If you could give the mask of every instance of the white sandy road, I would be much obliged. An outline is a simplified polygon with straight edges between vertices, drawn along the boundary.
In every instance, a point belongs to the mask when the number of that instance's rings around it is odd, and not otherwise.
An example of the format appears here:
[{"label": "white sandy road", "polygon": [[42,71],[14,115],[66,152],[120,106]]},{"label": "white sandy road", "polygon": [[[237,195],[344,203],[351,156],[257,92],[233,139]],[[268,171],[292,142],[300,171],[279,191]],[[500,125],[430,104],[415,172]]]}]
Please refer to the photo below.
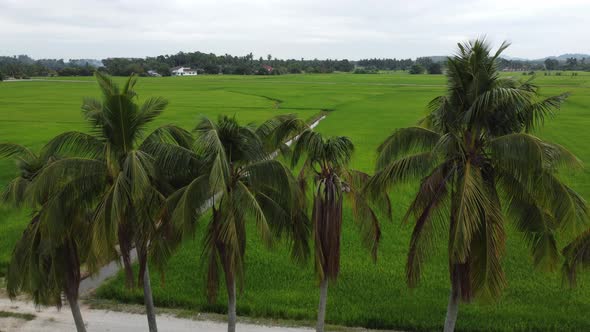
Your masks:
[{"label": "white sandy road", "polygon": [[[59,311],[53,307],[42,308],[38,312],[33,303],[19,301],[13,302],[5,298],[0,298],[0,311],[35,315],[34,319],[29,321],[15,318],[0,318],[0,332],[33,332],[54,331],[65,332],[76,331],[70,309],[66,305]],[[91,309],[84,305],[81,305],[82,314],[86,324],[88,332],[122,332],[147,331],[147,321],[145,315],[96,309]],[[227,331],[227,324],[222,322],[204,321],[177,318],[169,315],[158,315],[157,320],[159,331],[166,332],[208,332]],[[311,329],[283,327],[275,327],[250,324],[242,324],[238,323],[238,332],[305,332],[314,331]]]}]

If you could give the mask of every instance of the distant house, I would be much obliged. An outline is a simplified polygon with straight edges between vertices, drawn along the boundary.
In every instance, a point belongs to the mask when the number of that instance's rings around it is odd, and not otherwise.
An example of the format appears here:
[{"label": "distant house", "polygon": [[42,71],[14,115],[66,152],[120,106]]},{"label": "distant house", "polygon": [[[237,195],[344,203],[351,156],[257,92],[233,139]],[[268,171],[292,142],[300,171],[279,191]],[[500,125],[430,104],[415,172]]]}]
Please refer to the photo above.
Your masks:
[{"label": "distant house", "polygon": [[272,66],[268,65],[264,65],[262,66],[268,73],[272,73],[274,69]]},{"label": "distant house", "polygon": [[162,75],[157,72],[158,71],[153,70],[149,70],[147,73],[148,76],[157,77],[161,77]]},{"label": "distant house", "polygon": [[190,67],[186,67],[180,66],[181,67],[177,67],[171,68],[171,72],[172,76],[196,76],[197,74],[197,70],[195,69],[191,69]]}]

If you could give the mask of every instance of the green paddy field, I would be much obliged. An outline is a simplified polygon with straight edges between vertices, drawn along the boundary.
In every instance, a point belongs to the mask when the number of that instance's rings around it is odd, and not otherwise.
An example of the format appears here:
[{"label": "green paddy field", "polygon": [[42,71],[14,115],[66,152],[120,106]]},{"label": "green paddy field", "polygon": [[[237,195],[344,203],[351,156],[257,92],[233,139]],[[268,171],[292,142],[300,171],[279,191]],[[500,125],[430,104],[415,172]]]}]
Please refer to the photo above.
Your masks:
[{"label": "green paddy field", "polygon": [[[445,91],[445,78],[441,75],[409,75],[401,72],[374,75],[337,74],[268,76],[219,76],[140,78],[137,88],[141,98],[159,95],[170,99],[170,106],[155,124],[175,123],[191,130],[202,114],[215,118],[219,114],[236,115],[241,122],[259,122],[278,113],[296,113],[303,118],[310,118],[322,111],[330,112],[316,129],[327,135],[345,135],[351,137],[357,148],[352,167],[372,172],[376,147],[394,129],[415,124],[424,113],[427,102]],[[395,189],[392,193],[394,220],[382,224],[383,235],[377,265],[373,264],[364,249],[347,210],[342,242],[342,265],[340,278],[329,290],[327,321],[333,324],[407,330],[440,330],[444,321],[449,288],[446,261],[446,250],[443,245],[428,266],[420,287],[409,291],[405,285],[404,266],[411,227],[400,225],[400,219],[409,204],[415,185]],[[506,254],[503,261],[509,285],[498,303],[475,303],[461,306],[457,326],[461,331],[590,330],[590,270],[574,290],[564,287],[558,270],[553,273],[535,271],[523,241],[515,231],[509,231]],[[92,78],[75,78],[75,82],[59,79],[46,81],[0,82],[0,141],[17,142],[38,150],[52,136],[68,130],[88,130],[81,115],[80,108],[83,96],[97,96],[99,92]],[[248,240],[245,290],[238,297],[238,315],[261,317],[315,320],[318,293],[312,265],[302,268],[292,264],[284,247],[278,245],[271,250],[263,248],[253,228]],[[571,96],[559,114],[547,123],[538,135],[566,146],[583,161],[590,163],[590,73],[579,73],[579,76],[539,76],[536,80],[545,96],[570,91]],[[159,284],[160,276],[153,271],[155,305],[204,311],[225,312],[225,294],[221,295],[217,304],[207,305],[204,293],[204,279],[199,261],[201,252],[200,238],[198,234],[194,240],[186,242],[172,259],[163,284]],[[0,276],[4,273],[13,246],[23,229],[29,212],[0,208]],[[122,278],[118,277],[98,290],[97,297],[142,303],[143,297],[140,291],[125,291]],[[565,175],[574,188],[590,201],[590,171],[584,170]],[[0,160],[0,185],[4,185],[15,173],[14,162]]]}]

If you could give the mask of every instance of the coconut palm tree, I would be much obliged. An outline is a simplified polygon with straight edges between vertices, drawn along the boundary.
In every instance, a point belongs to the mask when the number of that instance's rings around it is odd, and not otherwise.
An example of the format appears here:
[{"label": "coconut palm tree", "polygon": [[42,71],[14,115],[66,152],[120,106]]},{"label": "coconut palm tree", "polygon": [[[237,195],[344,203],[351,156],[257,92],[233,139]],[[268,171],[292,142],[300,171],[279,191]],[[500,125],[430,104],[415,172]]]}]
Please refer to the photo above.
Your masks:
[{"label": "coconut palm tree", "polygon": [[[328,281],[335,281],[338,276],[340,265],[340,249],[343,201],[345,196],[349,196],[351,200],[356,223],[360,228],[364,244],[370,249],[372,257],[376,261],[379,238],[381,234],[377,215],[361,190],[369,177],[366,173],[347,169],[354,149],[352,142],[346,137],[332,137],[324,139],[321,134],[307,129],[298,138],[293,149],[292,166],[296,166],[301,158],[305,155],[305,160],[299,174],[299,183],[304,192],[309,182],[313,182],[313,204],[311,216],[313,227],[313,238],[315,242],[315,268],[320,284],[320,299],[319,303],[317,327],[318,332],[324,331],[328,286]],[[383,203],[390,217],[389,198],[383,194],[377,202]]]},{"label": "coconut palm tree", "polygon": [[369,183],[369,188],[378,192],[398,183],[421,178],[419,189],[404,218],[404,223],[415,216],[414,230],[411,236],[406,266],[407,282],[411,288],[418,284],[424,262],[436,246],[436,239],[445,236],[441,233],[446,228],[448,232],[448,260],[451,288],[444,331],[454,330],[460,300],[467,302],[477,297],[495,299],[499,297],[506,283],[501,261],[505,248],[505,220],[509,219],[523,235],[532,252],[535,265],[553,269],[559,256],[554,232],[562,227],[572,227],[582,220],[587,212],[584,200],[560,180],[557,173],[562,166],[579,167],[581,162],[563,147],[540,139],[531,133],[561,106],[567,94],[542,99],[532,80],[521,82],[499,74],[496,63],[499,56],[509,45],[504,43],[494,55],[484,39],[458,45],[457,55],[448,58],[448,93],[431,101],[428,107],[429,113],[418,126],[396,130],[379,146],[376,173]]},{"label": "coconut palm tree", "polygon": [[289,169],[279,161],[273,159],[273,151],[285,144],[285,139],[291,137],[302,124],[293,115],[283,115],[270,119],[257,128],[252,125],[242,126],[233,118],[221,116],[216,123],[205,117],[195,126],[194,159],[202,158],[207,166],[193,179],[169,198],[170,217],[183,236],[193,234],[196,221],[210,206],[212,214],[207,224],[202,258],[207,270],[206,276],[207,294],[209,301],[216,301],[220,277],[223,272],[228,296],[228,331],[233,332],[236,326],[236,301],[237,287],[243,287],[247,221],[251,220],[255,223],[258,233],[266,245],[271,246],[275,238],[288,234],[291,241],[292,257],[297,260],[305,259],[307,252],[308,223],[302,208],[304,200]]},{"label": "coconut palm tree", "polygon": [[[104,74],[96,71],[95,75],[102,94],[102,100],[85,99],[82,107],[84,115],[92,126],[94,133],[66,132],[52,143],[55,149],[78,153],[84,157],[60,159],[42,170],[35,182],[35,196],[40,197],[58,193],[61,199],[81,205],[93,205],[92,224],[92,249],[88,261],[89,266],[99,266],[109,260],[118,259],[117,247],[122,257],[128,286],[132,287],[134,283],[131,255],[133,247],[137,250],[139,266],[138,280],[143,286],[149,331],[157,331],[155,314],[148,268],[148,253],[153,249],[150,245],[160,229],[162,208],[165,199],[160,178],[161,166],[173,159],[190,165],[192,156],[185,152],[181,145],[190,142],[190,133],[171,125],[161,127],[144,137],[146,127],[167,107],[167,101],[161,97],[149,98],[139,105],[134,87],[138,79],[132,75],[121,88]],[[181,159],[186,155],[188,159]]]},{"label": "coconut palm tree", "polygon": [[[64,219],[58,220],[46,215],[42,207],[32,218],[22,236],[18,241],[13,251],[7,274],[7,288],[10,299],[15,299],[19,293],[24,292],[31,294],[35,305],[56,305],[59,309],[62,305],[61,296],[62,292],[65,294],[73,316],[77,331],[82,332],[86,331],[78,302],[78,291],[81,279],[81,266],[88,255],[90,244],[89,220],[82,213],[63,213]],[[61,204],[48,201],[47,204]],[[60,209],[68,209],[62,205]]]},{"label": "coconut palm tree", "polygon": [[[81,278],[80,268],[88,254],[90,239],[88,220],[80,206],[69,206],[57,196],[42,197],[43,201],[31,202],[36,211],[13,251],[7,274],[7,287],[9,295],[13,300],[21,291],[31,294],[36,305],[55,305],[59,308],[62,304],[61,293],[65,293],[78,331],[86,331],[78,303],[78,291]],[[27,200],[27,192],[34,182],[36,176],[44,167],[57,159],[51,141],[37,154],[25,147],[15,144],[6,143],[0,144],[0,157],[11,157],[17,160],[19,175],[6,186],[2,193],[2,202],[19,207]],[[58,213],[46,213],[50,211]]]}]

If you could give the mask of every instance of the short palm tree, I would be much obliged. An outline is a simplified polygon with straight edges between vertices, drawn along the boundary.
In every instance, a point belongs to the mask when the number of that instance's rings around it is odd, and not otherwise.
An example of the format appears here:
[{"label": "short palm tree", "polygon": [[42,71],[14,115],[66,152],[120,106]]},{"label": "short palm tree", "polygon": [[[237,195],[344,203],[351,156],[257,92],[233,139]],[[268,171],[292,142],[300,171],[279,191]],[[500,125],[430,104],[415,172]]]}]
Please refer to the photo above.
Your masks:
[{"label": "short palm tree", "polygon": [[[377,215],[362,190],[369,176],[364,173],[348,169],[348,165],[354,149],[352,142],[346,137],[332,137],[324,139],[321,134],[307,129],[298,138],[293,149],[292,166],[295,167],[303,156],[305,157],[299,176],[300,186],[304,192],[309,182],[313,182],[313,204],[311,216],[313,227],[313,238],[315,242],[315,267],[320,284],[320,299],[319,303],[317,327],[318,332],[324,331],[328,285],[328,281],[335,281],[338,277],[340,266],[340,247],[344,197],[349,196],[351,200],[356,223],[360,228],[364,244],[370,249],[373,259],[376,260],[379,240],[381,234]],[[389,216],[390,212],[389,198],[385,195],[381,195],[380,199],[375,201],[383,203]]]},{"label": "short palm tree", "polygon": [[73,316],[77,331],[82,332],[86,331],[78,302],[78,292],[81,279],[81,267],[89,253],[91,238],[89,219],[83,212],[69,211],[70,207],[66,207],[55,201],[47,201],[46,205],[55,205],[50,209],[62,209],[63,219],[54,219],[55,213],[46,213],[43,206],[35,213],[13,251],[7,274],[7,287],[10,298],[14,299],[19,293],[24,292],[32,295],[34,303],[38,305],[54,305],[58,307],[62,307],[61,294],[65,294]]},{"label": "short palm tree", "polygon": [[302,259],[306,258],[308,225],[302,209],[304,197],[298,193],[297,185],[289,169],[279,161],[272,158],[274,151],[299,128],[300,124],[292,115],[271,118],[257,128],[251,125],[242,126],[233,118],[222,116],[216,123],[204,117],[196,126],[194,148],[195,159],[203,159],[206,166],[189,182],[169,198],[169,208],[173,222],[183,235],[192,234],[197,220],[210,206],[212,211],[206,230],[202,259],[207,269],[207,296],[210,301],[214,301],[217,295],[221,273],[225,276],[228,299],[228,331],[233,332],[236,326],[236,287],[243,284],[247,221],[252,220],[255,224],[259,234],[265,244],[270,245],[277,236],[290,235],[293,259]]},{"label": "short palm tree", "polygon": [[415,223],[410,242],[406,268],[409,287],[417,286],[424,262],[435,247],[433,243],[448,226],[448,259],[451,288],[444,331],[454,330],[460,300],[469,301],[477,297],[498,298],[506,284],[501,262],[505,247],[505,217],[509,218],[524,237],[531,249],[535,265],[554,268],[559,256],[554,232],[561,227],[572,226],[581,221],[586,213],[585,201],[560,180],[557,173],[561,166],[579,167],[580,161],[563,147],[534,137],[531,132],[559,107],[567,95],[562,95],[541,99],[532,80],[521,82],[499,74],[495,60],[509,46],[505,42],[495,54],[491,54],[489,45],[483,39],[459,45],[457,54],[448,59],[448,90],[446,95],[434,99],[429,105],[429,113],[419,126],[396,130],[379,146],[376,173],[369,184],[371,190],[378,192],[398,183],[421,178],[420,187],[404,218],[405,222],[415,215]]},{"label": "short palm tree", "polygon": [[[81,278],[81,266],[87,257],[90,243],[88,219],[80,206],[70,206],[57,196],[49,195],[32,204],[36,211],[13,251],[7,275],[7,287],[9,295],[13,299],[21,292],[31,294],[36,305],[55,305],[61,308],[61,292],[65,293],[78,331],[86,331],[78,303],[78,291]],[[19,175],[6,186],[2,193],[2,201],[18,207],[25,203],[29,189],[33,186],[36,175],[46,166],[57,159],[52,149],[53,145],[50,141],[38,155],[26,147],[8,143],[0,144],[0,157],[11,157],[17,160]]]},{"label": "short palm tree", "polygon": [[134,246],[138,254],[139,268],[138,279],[144,290],[144,297],[150,331],[156,331],[157,327],[147,262],[151,244],[161,225],[160,218],[165,196],[161,191],[160,174],[160,162],[166,163],[173,155],[177,161],[187,154],[180,145],[190,141],[190,133],[174,126],[160,127],[144,138],[146,127],[167,107],[167,101],[159,97],[146,99],[140,106],[136,101],[137,97],[134,89],[137,79],[132,75],[121,88],[104,74],[96,72],[96,78],[102,93],[102,100],[85,99],[82,108],[85,116],[94,129],[91,135],[79,132],[66,132],[53,142],[55,149],[77,153],[83,157],[61,159],[44,168],[36,180],[36,196],[42,197],[58,191],[61,199],[84,206],[93,206],[92,223],[92,248],[88,264],[94,267],[112,259],[118,259],[117,246],[122,256],[129,287],[133,286],[134,276],[131,264],[131,251]]}]

